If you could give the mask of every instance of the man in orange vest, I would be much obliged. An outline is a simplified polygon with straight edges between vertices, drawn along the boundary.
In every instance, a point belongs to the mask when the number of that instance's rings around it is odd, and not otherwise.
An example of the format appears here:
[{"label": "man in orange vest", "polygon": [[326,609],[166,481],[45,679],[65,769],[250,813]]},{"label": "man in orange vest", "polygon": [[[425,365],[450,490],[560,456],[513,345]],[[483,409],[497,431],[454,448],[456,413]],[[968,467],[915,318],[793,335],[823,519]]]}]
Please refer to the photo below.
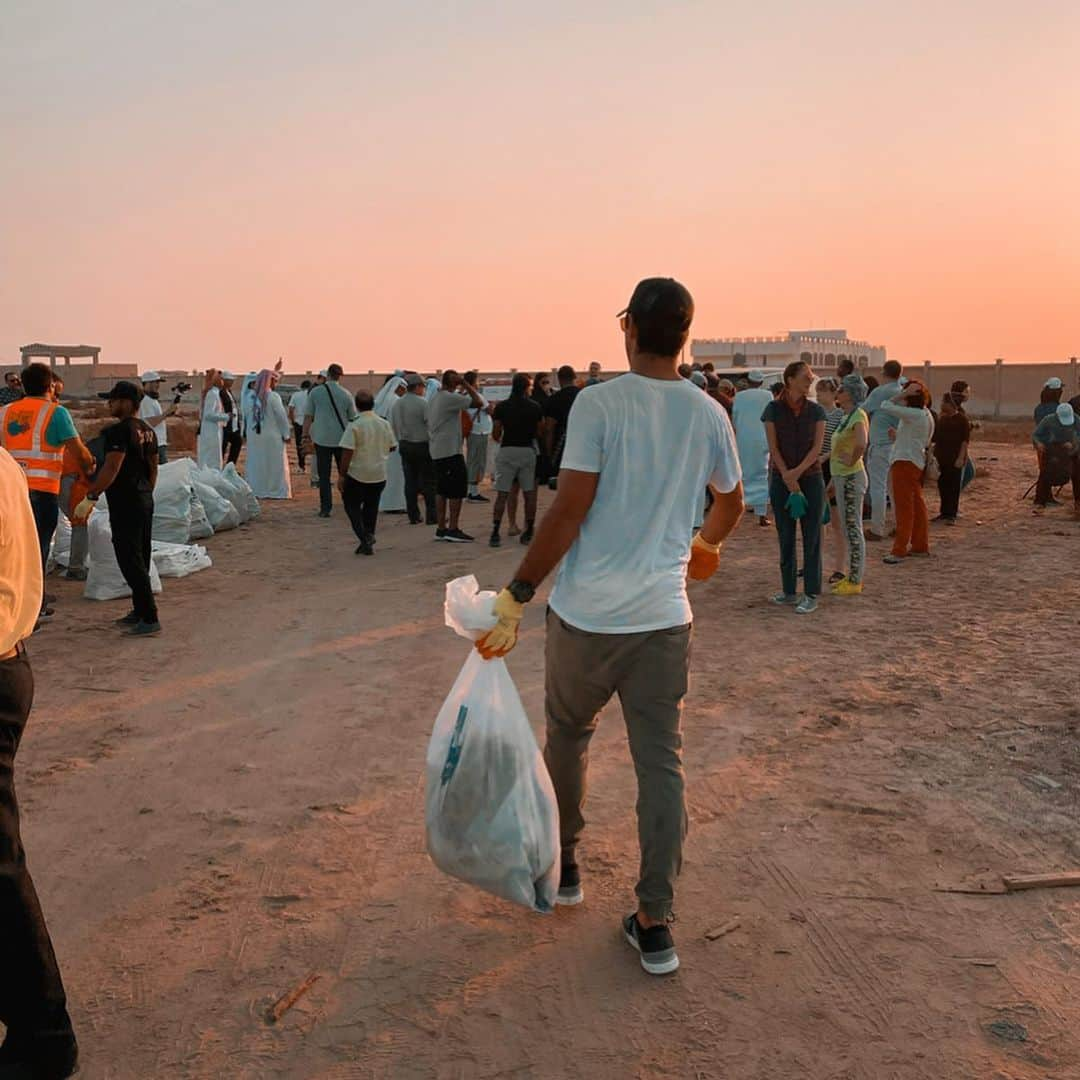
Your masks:
[{"label": "man in orange vest", "polygon": [[[60,489],[65,448],[69,446],[87,476],[94,470],[94,459],[80,437],[70,413],[51,398],[54,375],[51,368],[43,363],[33,363],[23,370],[22,377],[25,397],[0,409],[0,443],[25,471],[37,532],[44,575],[51,541],[58,522]],[[51,618],[53,613],[45,604],[43,594],[39,622]]]}]

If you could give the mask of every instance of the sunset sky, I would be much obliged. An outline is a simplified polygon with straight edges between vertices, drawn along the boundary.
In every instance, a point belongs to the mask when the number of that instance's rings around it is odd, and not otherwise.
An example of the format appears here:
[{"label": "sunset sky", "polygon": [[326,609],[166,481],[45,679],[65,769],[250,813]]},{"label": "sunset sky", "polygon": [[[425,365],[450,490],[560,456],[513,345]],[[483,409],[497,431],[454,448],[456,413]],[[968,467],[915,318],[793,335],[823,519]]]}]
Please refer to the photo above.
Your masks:
[{"label": "sunset sky", "polygon": [[101,344],[103,359],[167,368],[255,367],[282,354],[293,372],[338,360],[348,369],[479,367],[622,366],[615,316],[638,277],[668,273],[684,281],[697,298],[696,337],[774,333],[791,327],[842,326],[906,361],[1056,360],[1080,353],[1080,10],[1076,0],[941,0],[888,5],[857,0],[758,0],[757,4],[608,2],[385,4],[340,0],[301,3],[7,0],[0,35],[0,228],[0,362],[13,362],[27,341]]}]

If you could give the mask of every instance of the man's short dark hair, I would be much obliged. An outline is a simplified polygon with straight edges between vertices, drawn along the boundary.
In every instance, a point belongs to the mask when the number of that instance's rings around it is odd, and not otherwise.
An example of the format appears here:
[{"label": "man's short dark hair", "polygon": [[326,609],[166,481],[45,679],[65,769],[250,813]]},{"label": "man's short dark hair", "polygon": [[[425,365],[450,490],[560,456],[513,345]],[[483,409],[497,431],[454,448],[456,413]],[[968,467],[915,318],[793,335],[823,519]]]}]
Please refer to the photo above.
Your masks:
[{"label": "man's short dark hair", "polygon": [[453,369],[447,369],[442,376],[442,387],[445,389],[453,389],[459,376],[457,372]]},{"label": "man's short dark hair", "polygon": [[336,381],[340,379],[344,372],[342,366],[333,362],[327,369],[327,377],[332,380]]},{"label": "man's short dark hair", "polygon": [[312,381],[307,379],[302,381],[300,388],[305,390],[310,388],[312,385]]},{"label": "man's short dark hair", "polygon": [[517,396],[524,396],[529,391],[531,380],[530,376],[524,373],[518,373],[513,376],[511,386],[511,394]]},{"label": "man's short dark hair", "polygon": [[361,389],[355,393],[354,399],[357,410],[362,413],[373,410],[374,405],[374,399],[372,395],[369,391]]},{"label": "man's short dark hair", "polygon": [[53,379],[53,372],[49,365],[35,361],[22,370],[21,377],[25,393],[29,396],[36,397],[45,396],[50,389]]},{"label": "man's short dark hair", "polygon": [[563,365],[558,369],[557,376],[560,386],[566,387],[576,382],[576,373],[573,367],[569,365]]},{"label": "man's short dark hair", "polygon": [[883,367],[883,374],[888,380],[893,381],[898,380],[902,372],[902,366],[900,362],[894,360],[890,360],[885,363]]},{"label": "man's short dark hair", "polygon": [[478,371],[475,370],[471,370],[464,373],[463,378],[465,382],[474,387],[477,386],[479,375]]},{"label": "man's short dark hair", "polygon": [[845,356],[838,361],[837,368],[838,374],[842,377],[847,374],[853,373],[855,369],[855,364],[853,359]]},{"label": "man's short dark hair", "polygon": [[640,352],[666,358],[677,356],[687,340],[694,313],[694,301],[688,290],[673,278],[648,278],[639,282],[624,313],[630,317],[637,333],[637,347]]},{"label": "man's short dark hair", "polygon": [[702,365],[701,370],[707,374],[715,372],[715,365],[710,360]]}]

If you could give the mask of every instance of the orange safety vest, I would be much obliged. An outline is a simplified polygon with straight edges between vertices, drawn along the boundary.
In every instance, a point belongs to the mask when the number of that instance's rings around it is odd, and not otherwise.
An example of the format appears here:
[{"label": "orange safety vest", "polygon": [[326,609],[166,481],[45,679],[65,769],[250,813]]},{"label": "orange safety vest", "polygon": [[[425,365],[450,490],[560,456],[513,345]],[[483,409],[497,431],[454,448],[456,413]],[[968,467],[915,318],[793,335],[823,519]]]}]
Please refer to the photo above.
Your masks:
[{"label": "orange safety vest", "polygon": [[30,490],[59,494],[63,463],[63,447],[49,447],[45,440],[45,433],[57,407],[55,403],[39,398],[27,398],[11,403],[0,410],[0,442],[24,470]]}]

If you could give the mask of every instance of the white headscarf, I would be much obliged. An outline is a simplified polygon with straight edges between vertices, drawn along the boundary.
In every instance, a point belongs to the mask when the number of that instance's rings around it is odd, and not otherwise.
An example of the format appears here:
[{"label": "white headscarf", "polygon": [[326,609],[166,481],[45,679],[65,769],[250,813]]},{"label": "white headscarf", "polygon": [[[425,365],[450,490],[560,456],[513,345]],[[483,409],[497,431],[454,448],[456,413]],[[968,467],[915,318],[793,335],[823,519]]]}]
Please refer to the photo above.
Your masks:
[{"label": "white headscarf", "polygon": [[429,378],[426,383],[425,397],[426,402],[432,400],[437,393],[441,390],[441,384],[439,380],[434,378]]},{"label": "white headscarf", "polygon": [[389,419],[392,410],[397,400],[397,388],[406,386],[405,378],[395,375],[385,383],[383,387],[376,396],[374,402],[374,409],[377,414],[384,419]]}]

